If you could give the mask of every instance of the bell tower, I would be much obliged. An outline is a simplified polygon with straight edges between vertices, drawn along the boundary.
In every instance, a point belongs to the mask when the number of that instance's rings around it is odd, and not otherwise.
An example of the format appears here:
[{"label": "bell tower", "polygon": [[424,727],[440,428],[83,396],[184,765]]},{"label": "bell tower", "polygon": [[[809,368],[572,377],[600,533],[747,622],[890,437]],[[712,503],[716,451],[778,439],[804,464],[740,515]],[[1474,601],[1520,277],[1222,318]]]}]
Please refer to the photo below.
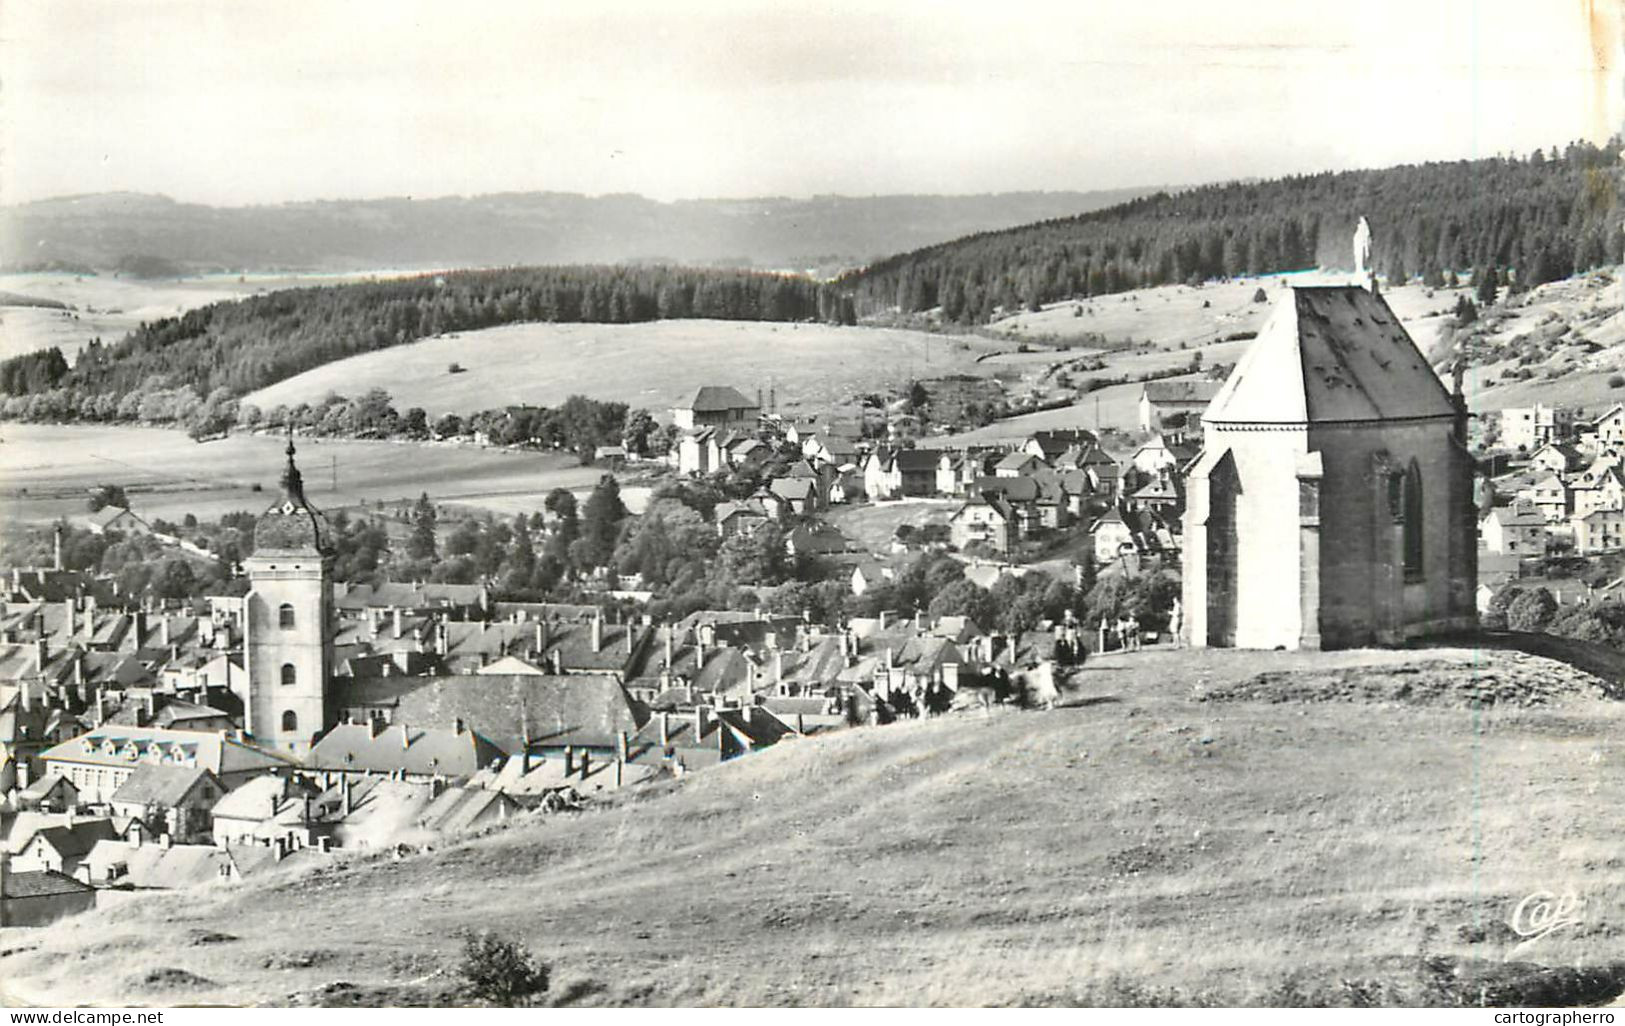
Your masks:
[{"label": "bell tower", "polygon": [[302,754],[330,724],[328,696],[332,671],[334,622],[331,533],[325,518],[305,497],[290,430],[280,500],[263,513],[256,524],[254,553],[244,561],[251,587],[244,601],[244,642],[247,696],[242,696],[246,730],[261,746]]}]

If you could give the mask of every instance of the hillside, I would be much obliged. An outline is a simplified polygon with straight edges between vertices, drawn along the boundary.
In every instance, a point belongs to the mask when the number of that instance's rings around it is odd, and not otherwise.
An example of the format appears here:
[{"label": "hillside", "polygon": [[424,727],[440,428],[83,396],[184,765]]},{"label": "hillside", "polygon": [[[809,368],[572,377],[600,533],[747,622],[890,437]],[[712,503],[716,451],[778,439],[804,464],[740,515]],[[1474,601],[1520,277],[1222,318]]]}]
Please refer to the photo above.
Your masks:
[{"label": "hillside", "polygon": [[[1092,660],[1065,709],[961,715],[798,740],[656,789],[672,792],[569,818],[549,818],[406,857],[364,856],[311,874],[140,899],[6,943],[0,974],[10,999],[44,1003],[414,1003],[447,999],[460,928],[491,929],[523,940],[554,966],[553,1002],[568,1004],[904,1004],[1407,1003],[1480,997],[1478,978],[1505,979],[1503,960],[1596,968],[1614,959],[1625,881],[1611,810],[1625,798],[1618,738],[1625,707],[1597,697],[1597,682],[1560,664],[1514,653],[1435,648],[1427,651],[1338,653],[1154,652]],[[1536,890],[1583,895],[1582,921],[1521,947],[1506,923],[1518,901]],[[1619,990],[1617,966],[1595,991],[1544,996],[1544,1004],[1606,1000]],[[1490,991],[1493,1000],[1543,1000],[1531,992]],[[1361,688],[1339,688],[1356,666]]]},{"label": "hillside", "polygon": [[1137,287],[1322,267],[1352,268],[1352,232],[1363,215],[1374,231],[1371,265],[1391,281],[1417,276],[1443,285],[1445,271],[1482,267],[1511,268],[1528,284],[1543,283],[1614,261],[1621,200],[1617,167],[1621,145],[1617,139],[1604,148],[1575,143],[1560,153],[1407,166],[1207,186],[1174,194],[1161,193],[1100,211],[974,236],[892,257],[843,277],[840,284],[854,291],[859,316],[922,312],[938,308],[943,319],[972,324],[1053,301],[1120,292]]},{"label": "hillside", "polygon": [[[326,364],[247,395],[244,400],[261,408],[319,402],[329,392],[356,396],[375,386],[389,391],[398,410],[421,406],[432,416],[447,412],[463,414],[513,404],[553,405],[576,393],[647,408],[664,419],[667,409],[705,384],[728,383],[754,397],[756,388],[776,387],[781,411],[803,408],[817,412],[852,401],[856,395],[905,384],[915,376],[973,368],[976,355],[993,351],[997,346],[979,338],[952,339],[923,332],[813,324],[684,320],[622,325],[526,323],[439,336]],[[465,371],[447,373],[453,361]]]},{"label": "hillside", "polygon": [[349,270],[376,267],[421,268],[651,261],[835,272],[889,254],[976,232],[1096,209],[1149,192],[1129,189],[1092,192],[1014,193],[964,196],[776,197],[659,202],[639,196],[537,192],[458,197],[325,201],[231,208],[177,202],[161,195],[109,194],[65,197],[0,208],[0,265],[35,267],[52,262],[162,274],[185,270]]}]

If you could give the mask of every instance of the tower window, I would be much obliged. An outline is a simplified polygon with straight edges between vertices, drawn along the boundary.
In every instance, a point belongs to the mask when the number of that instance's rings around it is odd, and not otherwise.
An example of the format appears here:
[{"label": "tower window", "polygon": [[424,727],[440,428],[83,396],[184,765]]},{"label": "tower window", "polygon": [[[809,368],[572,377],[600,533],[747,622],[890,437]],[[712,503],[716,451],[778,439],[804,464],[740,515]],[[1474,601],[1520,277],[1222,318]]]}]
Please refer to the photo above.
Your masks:
[{"label": "tower window", "polygon": [[283,603],[279,608],[279,626],[283,629],[291,629],[295,627],[296,621],[295,610],[292,604]]},{"label": "tower window", "polygon": [[297,683],[297,672],[295,666],[289,662],[282,665],[280,672],[280,681],[283,686],[291,686]]},{"label": "tower window", "polygon": [[282,714],[281,723],[281,727],[283,731],[288,732],[297,731],[298,727],[298,722],[296,713],[292,710],[287,710]]}]

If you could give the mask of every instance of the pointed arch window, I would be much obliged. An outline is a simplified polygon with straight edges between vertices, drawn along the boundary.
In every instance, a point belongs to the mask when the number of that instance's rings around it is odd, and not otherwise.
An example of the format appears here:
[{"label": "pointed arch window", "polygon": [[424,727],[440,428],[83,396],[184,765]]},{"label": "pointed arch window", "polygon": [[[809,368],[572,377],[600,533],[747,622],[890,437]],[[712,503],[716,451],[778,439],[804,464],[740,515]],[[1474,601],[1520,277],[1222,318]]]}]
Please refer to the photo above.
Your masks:
[{"label": "pointed arch window", "polygon": [[290,663],[286,663],[281,666],[280,673],[280,683],[284,686],[291,686],[297,684],[297,672],[295,666]]},{"label": "pointed arch window", "polygon": [[1423,536],[1424,524],[1423,481],[1419,466],[1413,459],[1406,470],[1402,482],[1403,564],[1405,577],[1409,580],[1420,579],[1424,574],[1424,559]]},{"label": "pointed arch window", "polygon": [[281,723],[281,729],[285,732],[290,732],[297,731],[298,727],[298,720],[296,712],[292,710],[287,710],[282,714]]}]

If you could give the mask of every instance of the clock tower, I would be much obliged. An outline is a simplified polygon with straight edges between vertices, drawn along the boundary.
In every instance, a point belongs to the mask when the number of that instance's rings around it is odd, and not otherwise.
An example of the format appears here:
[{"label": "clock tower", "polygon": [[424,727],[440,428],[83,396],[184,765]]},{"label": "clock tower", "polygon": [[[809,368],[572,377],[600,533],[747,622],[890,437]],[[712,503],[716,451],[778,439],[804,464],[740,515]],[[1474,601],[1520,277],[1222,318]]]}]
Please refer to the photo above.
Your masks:
[{"label": "clock tower", "polygon": [[243,696],[245,730],[263,747],[303,754],[315,737],[331,726],[328,700],[333,660],[334,610],[333,606],[331,530],[324,516],[306,500],[290,431],[280,500],[261,515],[256,524],[254,553],[244,562],[251,586],[244,602],[244,643],[247,696]]}]

